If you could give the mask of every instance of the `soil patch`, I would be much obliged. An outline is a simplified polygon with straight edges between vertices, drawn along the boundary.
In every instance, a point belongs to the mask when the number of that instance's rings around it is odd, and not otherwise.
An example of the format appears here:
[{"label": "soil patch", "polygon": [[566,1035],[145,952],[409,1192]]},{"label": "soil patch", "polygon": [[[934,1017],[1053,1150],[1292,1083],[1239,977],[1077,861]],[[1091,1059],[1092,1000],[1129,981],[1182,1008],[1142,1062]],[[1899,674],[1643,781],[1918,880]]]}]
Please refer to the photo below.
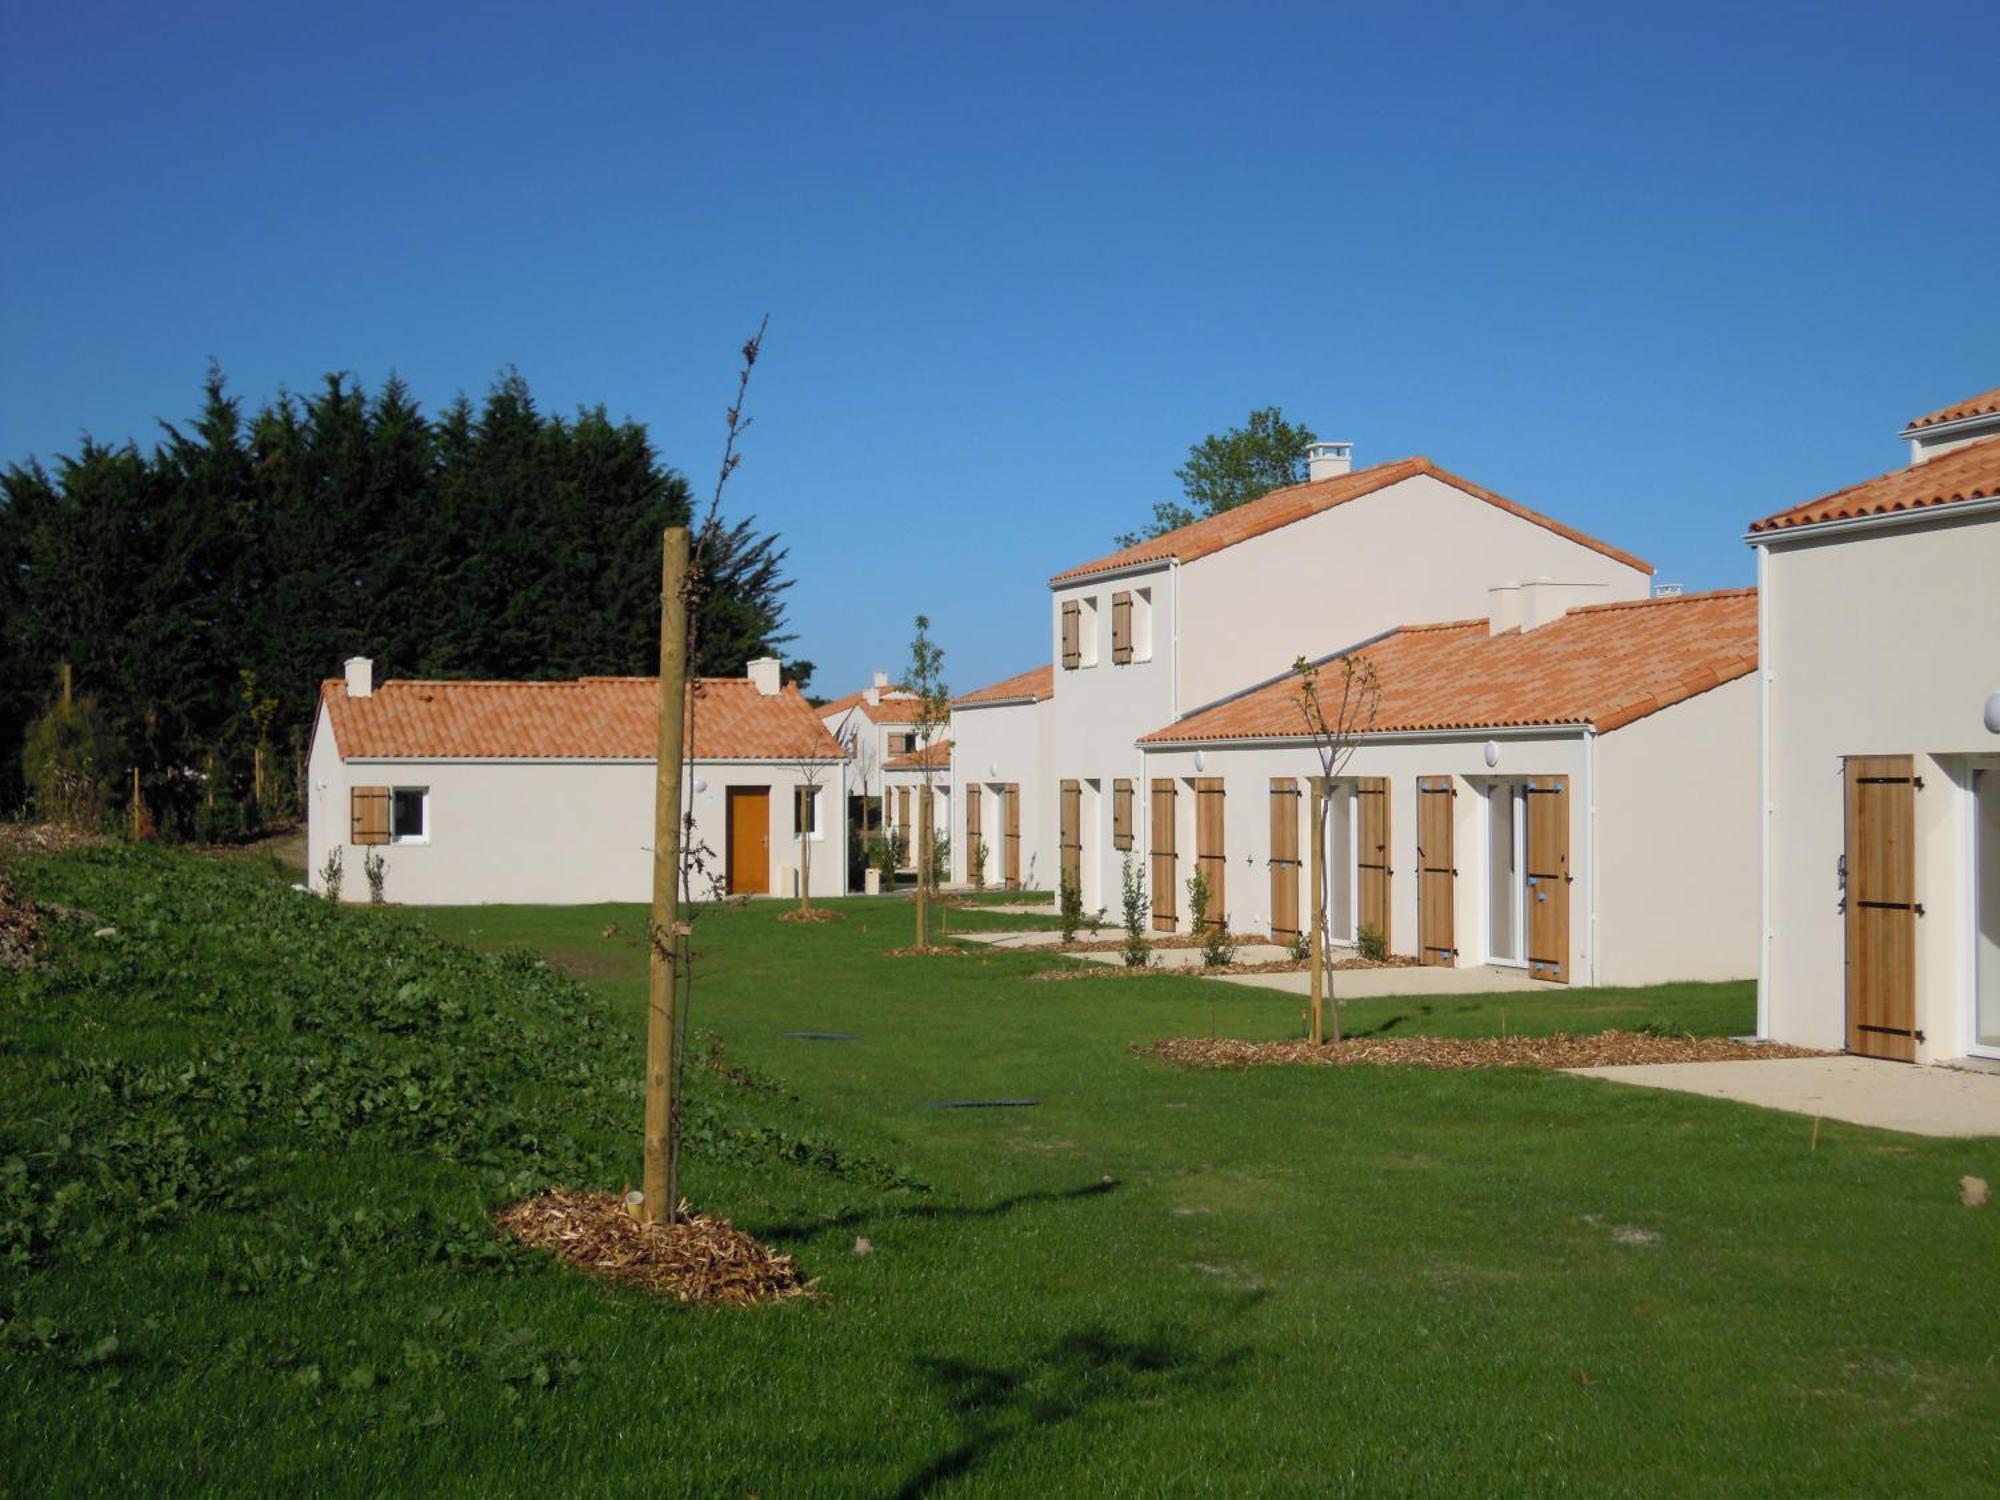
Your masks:
[{"label": "soil patch", "polygon": [[884,956],[891,958],[929,957],[970,957],[968,950],[953,946],[932,946],[928,947],[910,946],[887,950]]},{"label": "soil patch", "polygon": [[791,1257],[773,1251],[725,1220],[685,1211],[673,1224],[646,1225],[631,1216],[617,1196],[607,1193],[577,1193],[556,1187],[500,1212],[497,1222],[504,1231],[589,1275],[681,1301],[742,1306],[815,1294],[813,1286]]},{"label": "soil patch", "polygon": [[776,919],[782,922],[803,923],[812,924],[834,922],[841,920],[840,914],[826,907],[812,907],[807,909],[792,908],[780,913]]},{"label": "soil patch", "polygon": [[101,845],[109,841],[103,836],[53,824],[15,823],[0,823],[0,866],[14,859],[57,854],[81,847]]},{"label": "soil patch", "polygon": [[1616,1065],[1807,1057],[1825,1055],[1814,1050],[1779,1044],[1755,1044],[1717,1037],[1665,1036],[1633,1031],[1609,1030],[1584,1036],[1556,1033],[1548,1036],[1447,1039],[1427,1037],[1359,1038],[1314,1048],[1308,1041],[1253,1042],[1233,1039],[1177,1038],[1133,1046],[1132,1053],[1190,1067],[1231,1068],[1289,1065],[1343,1066],[1364,1065],[1421,1067],[1443,1070],[1488,1067],[1563,1069]]}]

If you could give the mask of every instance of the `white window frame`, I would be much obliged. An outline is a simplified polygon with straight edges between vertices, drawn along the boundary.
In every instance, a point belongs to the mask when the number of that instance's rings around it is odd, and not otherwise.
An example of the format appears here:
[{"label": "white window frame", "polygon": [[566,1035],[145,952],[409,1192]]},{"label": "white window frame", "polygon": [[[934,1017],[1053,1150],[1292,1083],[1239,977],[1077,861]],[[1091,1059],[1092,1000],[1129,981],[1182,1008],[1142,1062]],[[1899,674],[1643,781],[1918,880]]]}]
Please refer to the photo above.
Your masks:
[{"label": "white window frame", "polygon": [[[1359,947],[1359,857],[1358,788],[1354,778],[1338,778],[1332,782],[1328,795],[1328,839],[1334,838],[1338,823],[1333,811],[1333,799],[1345,799],[1346,850],[1343,871],[1348,888],[1348,912],[1351,929],[1344,935],[1333,930],[1336,908],[1333,892],[1337,869],[1331,848],[1327,849],[1322,874],[1327,884],[1323,908],[1328,928],[1326,941],[1333,946],[1350,949]],[[1309,803],[1306,813],[1310,842],[1320,836],[1313,824]],[[1316,776],[1307,782],[1309,790]]]},{"label": "white window frame", "polygon": [[1961,1044],[1965,1056],[2000,1060],[2000,1045],[1981,1042],[1979,1035],[1979,986],[1980,903],[1984,879],[2000,880],[2000,869],[1981,869],[1979,827],[1982,772],[1987,783],[1982,794],[2000,799],[2000,758],[1978,758],[1969,763],[1964,784],[1964,878],[1961,889],[1966,916],[1962,948],[1963,982],[1963,1022]]},{"label": "white window frame", "polygon": [[1140,587],[1129,590],[1128,632],[1131,649],[1130,662],[1134,664],[1151,660],[1153,655],[1152,596],[1150,587]]},{"label": "white window frame", "polygon": [[[432,823],[430,812],[431,792],[430,787],[393,786],[390,790],[390,845],[426,845],[431,841]],[[396,832],[397,820],[397,798],[415,794],[419,799],[421,831],[415,834],[400,834]]]},{"label": "white window frame", "polygon": [[809,841],[822,842],[825,837],[825,823],[824,810],[821,806],[821,793],[824,788],[819,785],[808,785],[802,782],[795,784],[794,813],[796,834],[803,802],[811,805],[813,827],[805,833]]},{"label": "white window frame", "polygon": [[1095,668],[1099,663],[1099,609],[1097,595],[1085,595],[1079,601],[1079,669]]},{"label": "white window frame", "polygon": [[1493,796],[1505,790],[1512,810],[1512,852],[1515,886],[1511,934],[1514,957],[1499,956],[1493,953],[1491,900],[1492,870],[1480,887],[1483,905],[1482,942],[1488,966],[1527,969],[1527,867],[1526,852],[1527,828],[1526,779],[1494,778],[1486,784],[1481,847],[1483,861],[1490,862],[1492,855]]}]

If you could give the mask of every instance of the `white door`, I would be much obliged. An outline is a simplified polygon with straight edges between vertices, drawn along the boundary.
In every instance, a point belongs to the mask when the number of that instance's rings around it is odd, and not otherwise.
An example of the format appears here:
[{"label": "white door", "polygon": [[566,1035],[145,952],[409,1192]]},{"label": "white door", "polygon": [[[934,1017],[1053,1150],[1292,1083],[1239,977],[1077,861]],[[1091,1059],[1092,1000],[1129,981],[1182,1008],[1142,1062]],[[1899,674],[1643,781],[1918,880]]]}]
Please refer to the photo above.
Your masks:
[{"label": "white door", "polygon": [[1525,966],[1527,887],[1525,782],[1496,780],[1487,787],[1487,958],[1492,963]]}]

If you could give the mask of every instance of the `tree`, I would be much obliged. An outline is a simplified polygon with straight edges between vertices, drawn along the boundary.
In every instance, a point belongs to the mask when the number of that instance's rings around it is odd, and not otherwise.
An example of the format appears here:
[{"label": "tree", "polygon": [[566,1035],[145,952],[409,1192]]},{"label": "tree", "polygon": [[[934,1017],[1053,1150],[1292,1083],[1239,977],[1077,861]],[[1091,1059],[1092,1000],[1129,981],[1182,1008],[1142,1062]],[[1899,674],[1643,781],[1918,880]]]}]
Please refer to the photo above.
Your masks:
[{"label": "tree", "polygon": [[[1307,733],[1319,758],[1321,774],[1313,786],[1312,821],[1311,1040],[1316,1047],[1325,1041],[1324,1001],[1327,991],[1326,964],[1325,858],[1329,799],[1333,781],[1345,770],[1360,737],[1375,725],[1381,691],[1373,666],[1363,654],[1341,657],[1340,695],[1330,709],[1319,688],[1319,665],[1299,656],[1293,669],[1299,680],[1296,698]],[[1334,1041],[1341,1040],[1340,1019],[1336,1002],[1332,1007]]]},{"label": "tree", "polygon": [[910,670],[900,688],[914,695],[918,703],[914,737],[923,789],[918,814],[916,910],[918,950],[931,947],[930,902],[934,882],[933,853],[934,786],[938,769],[936,757],[929,753],[949,719],[949,692],[942,675],[944,652],[930,640],[928,616],[916,615]]},{"label": "tree", "polygon": [[1175,471],[1183,489],[1184,501],[1156,503],[1150,525],[1117,538],[1119,546],[1129,546],[1250,502],[1276,489],[1306,480],[1306,453],[1316,436],[1307,428],[1286,422],[1276,406],[1252,410],[1243,426],[1212,435],[1191,446],[1187,462]]}]

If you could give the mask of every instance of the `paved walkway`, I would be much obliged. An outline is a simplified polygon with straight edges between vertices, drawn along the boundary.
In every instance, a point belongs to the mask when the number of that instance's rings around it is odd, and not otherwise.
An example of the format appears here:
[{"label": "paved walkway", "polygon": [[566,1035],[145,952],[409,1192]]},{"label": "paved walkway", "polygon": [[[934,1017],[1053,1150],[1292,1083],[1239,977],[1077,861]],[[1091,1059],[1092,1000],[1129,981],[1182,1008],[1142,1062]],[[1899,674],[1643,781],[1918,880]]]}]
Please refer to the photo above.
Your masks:
[{"label": "paved walkway", "polygon": [[[1529,978],[1524,969],[1490,966],[1451,968],[1425,966],[1331,971],[1328,977],[1333,993],[1341,1000],[1410,996],[1502,993],[1534,990],[1544,993],[1560,993],[1561,987],[1543,984]],[[1302,995],[1310,995],[1310,973],[1300,971],[1253,974],[1209,976],[1229,983]]]},{"label": "paved walkway", "polygon": [[1704,1095],[1906,1133],[1947,1137],[2000,1136],[2000,1074],[1902,1064],[1847,1056],[1618,1066],[1571,1070],[1575,1076]]}]

